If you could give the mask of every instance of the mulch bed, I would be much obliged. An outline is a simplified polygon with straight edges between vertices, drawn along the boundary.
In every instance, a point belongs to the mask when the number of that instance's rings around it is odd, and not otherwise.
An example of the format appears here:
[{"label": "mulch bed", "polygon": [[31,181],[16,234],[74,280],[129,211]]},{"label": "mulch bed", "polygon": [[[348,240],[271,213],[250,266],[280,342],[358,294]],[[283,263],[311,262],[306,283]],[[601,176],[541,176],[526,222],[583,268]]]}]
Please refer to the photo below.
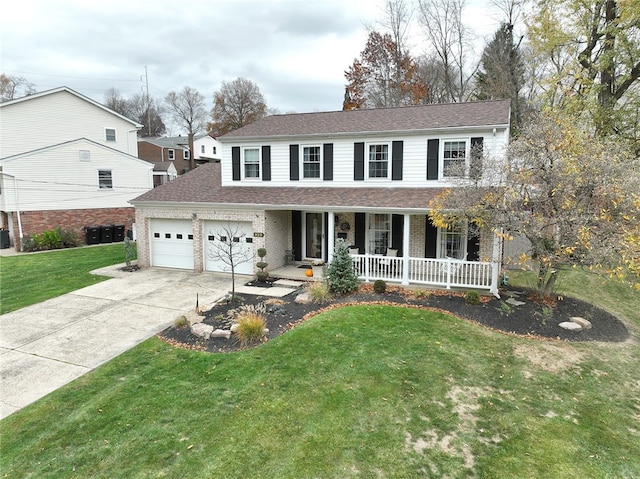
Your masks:
[{"label": "mulch bed", "polygon": [[[271,298],[260,295],[243,295],[244,304],[256,304],[267,300],[267,326],[269,332],[265,340],[272,339],[319,312],[328,308],[334,308],[349,304],[364,304],[377,303],[426,308],[446,312],[494,330],[508,334],[538,339],[550,339],[570,341],[587,341],[620,342],[627,340],[630,335],[625,325],[613,315],[588,303],[569,297],[561,298],[551,304],[544,304],[535,300],[531,291],[511,288],[500,290],[501,298],[483,297],[481,305],[468,305],[464,299],[464,293],[441,291],[432,291],[429,298],[424,299],[416,298],[412,291],[397,287],[388,287],[386,293],[378,294],[373,292],[370,284],[363,284],[357,292],[332,299],[329,303],[320,304],[312,303],[303,304],[293,301],[303,290],[299,289],[282,298]],[[236,351],[243,348],[236,339],[212,338],[205,340],[192,335],[188,326],[180,328],[172,326],[160,333],[159,337],[169,343],[181,347],[215,353]],[[239,303],[229,304],[223,301],[205,313],[203,322],[217,328],[225,329],[223,318],[229,310],[238,307]],[[577,332],[568,331],[558,326],[562,322],[568,321],[573,316],[585,317],[594,327]],[[504,306],[510,297],[525,304],[517,306]]]}]

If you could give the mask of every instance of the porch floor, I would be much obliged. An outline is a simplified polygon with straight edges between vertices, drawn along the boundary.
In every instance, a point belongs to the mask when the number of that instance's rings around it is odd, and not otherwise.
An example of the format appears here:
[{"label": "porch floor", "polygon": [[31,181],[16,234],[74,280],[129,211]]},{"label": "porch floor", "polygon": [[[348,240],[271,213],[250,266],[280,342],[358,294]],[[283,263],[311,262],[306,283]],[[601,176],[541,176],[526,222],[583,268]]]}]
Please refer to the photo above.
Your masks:
[{"label": "porch floor", "polygon": [[269,271],[270,276],[279,278],[295,280],[300,281],[319,281],[324,278],[312,277],[307,277],[305,273],[306,273],[307,269],[301,268],[297,265],[286,265]]}]

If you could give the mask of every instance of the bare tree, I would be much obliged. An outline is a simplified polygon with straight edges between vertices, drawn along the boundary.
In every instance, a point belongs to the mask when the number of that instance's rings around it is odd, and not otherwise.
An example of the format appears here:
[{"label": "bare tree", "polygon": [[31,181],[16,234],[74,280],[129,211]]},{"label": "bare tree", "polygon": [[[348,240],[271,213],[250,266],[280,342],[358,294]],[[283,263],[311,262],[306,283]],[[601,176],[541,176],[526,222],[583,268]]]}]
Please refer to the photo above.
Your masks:
[{"label": "bare tree", "polygon": [[35,86],[23,77],[12,76],[2,73],[0,76],[0,102],[12,100],[31,94],[35,92]]},{"label": "bare tree", "polygon": [[104,97],[104,106],[124,116],[129,117],[130,112],[129,109],[129,105],[128,101],[125,97],[121,95],[120,91],[112,87],[105,92]]},{"label": "bare tree", "polygon": [[164,107],[153,98],[149,98],[145,95],[138,93],[133,96],[128,102],[128,106],[130,118],[134,119],[144,126],[139,133],[142,136],[162,136],[166,131],[166,127],[162,118],[164,111]]},{"label": "bare tree", "polygon": [[211,259],[222,263],[225,271],[231,272],[232,282],[231,300],[235,301],[235,273],[237,266],[253,260],[254,254],[252,250],[245,249],[242,245],[245,244],[246,235],[239,224],[229,221],[225,224],[221,225],[218,230],[209,232],[209,236],[215,238],[208,241],[207,256]]},{"label": "bare tree", "polygon": [[223,81],[220,90],[214,93],[214,106],[212,112],[212,122],[209,129],[220,135],[234,130],[251,123],[266,116],[267,107],[265,99],[258,87],[257,84],[245,78],[240,77],[230,82]]},{"label": "bare tree", "polygon": [[449,101],[459,102],[468,100],[470,92],[471,82],[478,66],[473,64],[468,57],[472,49],[471,42],[472,32],[462,23],[462,14],[465,4],[465,0],[418,0],[419,11],[420,15],[419,21],[423,27],[424,33],[441,63],[447,92],[449,96]]},{"label": "bare tree", "polygon": [[193,146],[193,141],[194,135],[205,130],[207,113],[205,107],[205,97],[195,89],[185,85],[182,91],[178,92],[171,91],[166,95],[165,102],[169,113],[180,126],[186,129],[188,134],[189,148],[191,152],[190,159],[190,166],[192,170],[195,165]]}]

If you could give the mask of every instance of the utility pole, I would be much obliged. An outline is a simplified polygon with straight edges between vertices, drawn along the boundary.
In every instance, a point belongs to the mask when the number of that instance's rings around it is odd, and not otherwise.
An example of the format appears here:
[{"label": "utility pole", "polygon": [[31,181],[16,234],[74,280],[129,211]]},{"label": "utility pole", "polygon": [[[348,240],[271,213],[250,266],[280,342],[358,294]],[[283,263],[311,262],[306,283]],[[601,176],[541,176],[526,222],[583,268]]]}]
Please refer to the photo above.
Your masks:
[{"label": "utility pole", "polygon": [[150,138],[151,134],[151,121],[150,102],[149,91],[148,72],[146,64],[144,68],[145,70],[144,79],[145,79],[146,101],[147,116],[148,128],[148,135]]}]

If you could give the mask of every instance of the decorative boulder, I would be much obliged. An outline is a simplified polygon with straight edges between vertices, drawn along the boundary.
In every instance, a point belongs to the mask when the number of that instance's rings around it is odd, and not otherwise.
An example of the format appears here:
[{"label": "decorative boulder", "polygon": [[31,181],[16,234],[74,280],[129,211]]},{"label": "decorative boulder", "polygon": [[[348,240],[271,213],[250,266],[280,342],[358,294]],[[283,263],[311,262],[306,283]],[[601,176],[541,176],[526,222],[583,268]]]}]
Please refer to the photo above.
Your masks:
[{"label": "decorative boulder", "polygon": [[230,339],[231,335],[231,331],[229,330],[216,329],[211,333],[211,337],[221,337],[226,339]]},{"label": "decorative boulder", "polygon": [[209,339],[214,330],[213,326],[208,325],[203,323],[196,323],[191,326],[191,331],[195,336],[203,338],[206,340]]},{"label": "decorative boulder", "polygon": [[574,322],[562,322],[558,325],[562,328],[566,330],[573,331],[580,331],[584,328],[582,326]]},{"label": "decorative boulder", "polygon": [[580,317],[571,317],[569,321],[578,324],[584,329],[590,329],[593,327],[592,326],[591,322],[584,318]]}]

